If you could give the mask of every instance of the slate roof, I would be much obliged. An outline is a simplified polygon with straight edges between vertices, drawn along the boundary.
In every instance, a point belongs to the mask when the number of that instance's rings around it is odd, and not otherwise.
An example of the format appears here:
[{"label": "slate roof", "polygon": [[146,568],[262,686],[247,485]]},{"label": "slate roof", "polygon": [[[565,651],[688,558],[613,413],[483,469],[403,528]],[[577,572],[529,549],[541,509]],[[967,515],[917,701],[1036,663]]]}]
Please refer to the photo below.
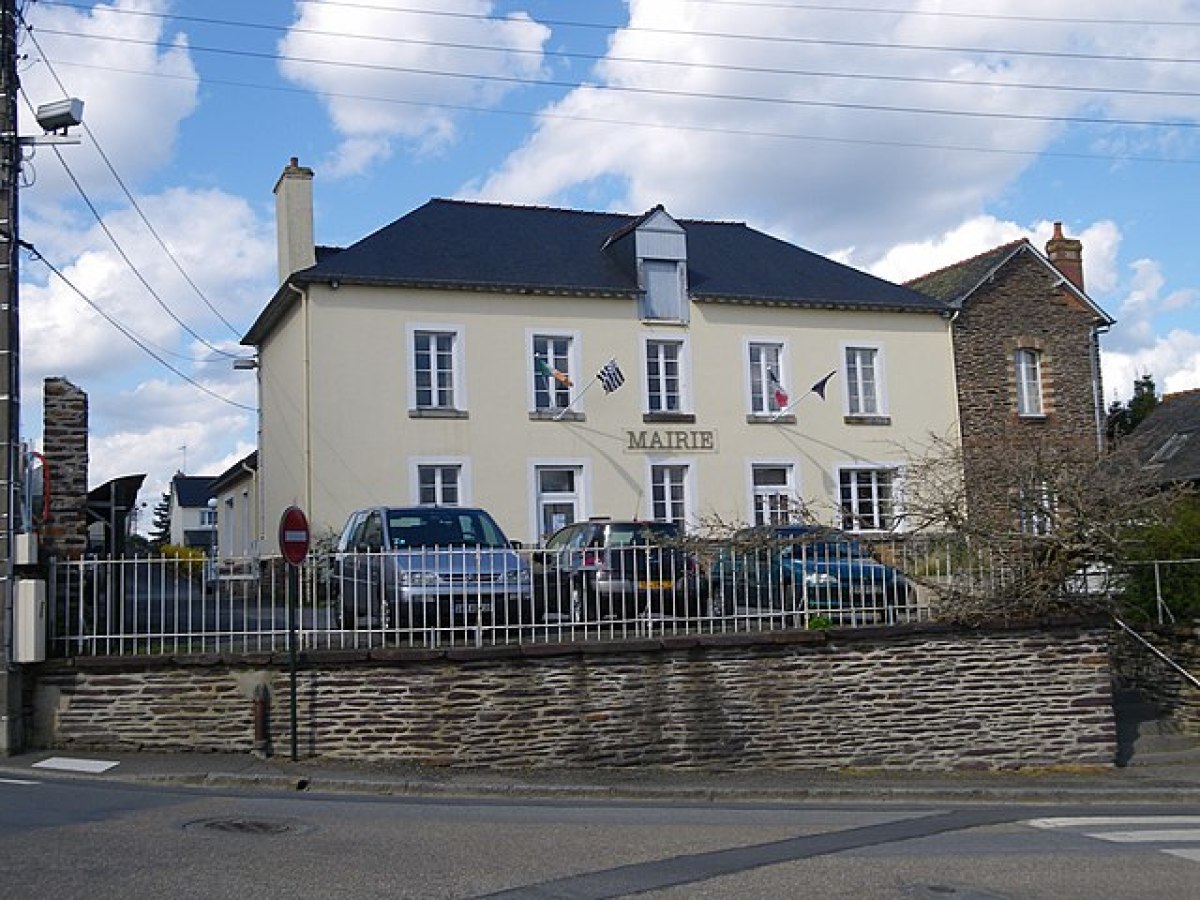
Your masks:
[{"label": "slate roof", "polygon": [[180,507],[191,508],[204,507],[212,496],[212,485],[214,480],[213,476],[188,476],[181,474],[176,474],[172,480],[172,487]]},{"label": "slate roof", "polygon": [[1098,323],[1111,326],[1115,321],[1089,298],[1085,293],[1077,288],[1043,255],[1032,244],[1028,239],[1023,238],[999,246],[972,257],[906,282],[905,286],[933,297],[952,307],[961,307],[973,293],[997,271],[1021,253],[1030,253],[1039,262],[1063,278],[1066,286],[1094,315]]},{"label": "slate roof", "polygon": [[[635,297],[639,294],[630,227],[644,216],[435,199],[339,252],[324,247],[315,265],[290,276],[290,283],[344,283],[473,290],[509,293]],[[785,306],[941,313],[945,305],[926,294],[877,278],[775,238],[741,223],[676,219],[686,233],[689,293],[695,301],[768,304]],[[266,335],[294,295],[283,286],[242,342],[253,345]]]},{"label": "slate roof", "polygon": [[959,303],[974,290],[995,271],[1025,247],[1031,247],[1027,239],[1021,239],[997,247],[976,256],[906,282],[907,286],[948,303]]},{"label": "slate roof", "polygon": [[1145,468],[1151,471],[1159,483],[1200,482],[1200,389],[1165,395],[1134,431],[1130,438],[1136,442],[1139,458]]}]

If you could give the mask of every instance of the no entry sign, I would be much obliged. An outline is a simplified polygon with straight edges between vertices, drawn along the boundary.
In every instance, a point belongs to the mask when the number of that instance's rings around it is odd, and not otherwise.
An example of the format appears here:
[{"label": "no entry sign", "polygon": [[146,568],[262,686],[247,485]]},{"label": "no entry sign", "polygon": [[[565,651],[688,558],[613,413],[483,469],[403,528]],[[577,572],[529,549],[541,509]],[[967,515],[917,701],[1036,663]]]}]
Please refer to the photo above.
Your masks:
[{"label": "no entry sign", "polygon": [[281,516],[279,527],[279,544],[282,555],[289,564],[298,566],[303,562],[309,550],[310,534],[308,521],[304,513],[299,507],[289,506]]}]

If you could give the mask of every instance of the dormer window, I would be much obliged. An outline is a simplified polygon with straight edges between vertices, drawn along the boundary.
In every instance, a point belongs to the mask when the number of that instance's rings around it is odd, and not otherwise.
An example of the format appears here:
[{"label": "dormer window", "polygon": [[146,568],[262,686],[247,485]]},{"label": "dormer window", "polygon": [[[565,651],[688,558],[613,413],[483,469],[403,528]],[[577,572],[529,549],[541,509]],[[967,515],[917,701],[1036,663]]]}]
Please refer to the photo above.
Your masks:
[{"label": "dormer window", "polygon": [[686,235],[682,227],[660,207],[651,212],[635,229],[635,248],[638,272],[639,286],[643,292],[639,313],[643,320],[686,323],[688,319],[686,264]]}]

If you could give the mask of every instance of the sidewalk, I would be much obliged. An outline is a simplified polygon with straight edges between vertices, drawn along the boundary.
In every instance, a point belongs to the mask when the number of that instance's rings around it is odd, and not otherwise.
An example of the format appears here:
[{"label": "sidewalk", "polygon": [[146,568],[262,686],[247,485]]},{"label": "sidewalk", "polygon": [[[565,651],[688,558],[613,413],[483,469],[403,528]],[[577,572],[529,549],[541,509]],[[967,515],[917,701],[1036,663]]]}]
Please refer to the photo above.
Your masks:
[{"label": "sidewalk", "polygon": [[290,761],[286,753],[263,760],[251,755],[191,753],[100,753],[48,751],[0,758],[0,777],[13,779],[66,778],[199,787],[407,796],[492,797],[537,799],[648,800],[676,799],[683,802],[862,801],[985,802],[1104,802],[1200,804],[1200,766],[1194,763],[999,772],[943,773],[852,771],[748,772],[682,772],[662,770],[579,770],[495,771],[424,768],[396,763],[349,763],[325,760]]}]

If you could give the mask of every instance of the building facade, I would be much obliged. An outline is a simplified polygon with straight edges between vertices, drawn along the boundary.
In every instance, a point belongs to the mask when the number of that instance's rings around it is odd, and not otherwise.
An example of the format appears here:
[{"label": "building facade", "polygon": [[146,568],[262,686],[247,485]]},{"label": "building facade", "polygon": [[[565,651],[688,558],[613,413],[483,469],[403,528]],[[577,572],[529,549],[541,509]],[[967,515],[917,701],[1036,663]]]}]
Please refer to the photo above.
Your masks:
[{"label": "building facade", "polygon": [[[1003,484],[998,480],[1023,481],[1018,467],[1005,462],[1016,455],[1030,461],[1027,481],[1039,479],[1038,468],[1049,473],[1062,461],[1095,459],[1105,448],[1105,426],[1100,365],[1100,335],[1115,322],[1084,293],[1081,241],[1064,237],[1059,223],[1043,254],[1024,238],[908,282],[908,286],[942,300],[953,313],[952,332],[967,500],[973,515],[998,505],[1031,511],[1020,524],[1023,530],[1038,529],[1053,501],[1050,484]],[[1031,494],[1027,501],[1012,497],[1013,491]]]},{"label": "building facade", "polygon": [[372,504],[444,503],[486,506],[514,539],[534,543],[562,524],[594,515],[680,520],[693,530],[712,524],[736,525],[800,517],[869,534],[902,528],[900,494],[906,452],[935,434],[958,441],[957,406],[950,323],[944,304],[924,294],[866,275],[739,224],[677,220],[660,206],[640,216],[435,200],[344,250],[319,250],[312,244],[312,172],[291,161],[276,188],[282,285],[242,341],[256,349],[261,403],[259,470],[265,523],[295,503],[308,513],[315,534],[339,528],[350,510]]}]

